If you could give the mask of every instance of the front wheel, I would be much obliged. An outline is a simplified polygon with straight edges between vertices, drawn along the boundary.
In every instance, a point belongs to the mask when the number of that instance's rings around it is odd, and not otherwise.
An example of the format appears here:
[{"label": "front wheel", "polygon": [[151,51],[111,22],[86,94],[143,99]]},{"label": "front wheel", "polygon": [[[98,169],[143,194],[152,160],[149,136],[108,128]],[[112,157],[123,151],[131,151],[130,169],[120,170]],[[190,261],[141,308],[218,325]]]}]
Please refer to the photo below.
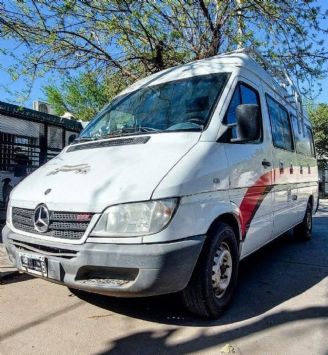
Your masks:
[{"label": "front wheel", "polygon": [[216,318],[220,316],[227,307],[232,297],[237,282],[239,259],[237,237],[232,227],[222,222],[216,229],[214,233],[208,237],[190,281],[186,289],[182,291],[182,299],[187,309],[193,313],[206,318]]},{"label": "front wheel", "polygon": [[294,232],[295,237],[301,240],[307,241],[312,239],[312,206],[310,202],[308,202],[306,210],[305,215],[302,222],[294,228],[293,232]]}]

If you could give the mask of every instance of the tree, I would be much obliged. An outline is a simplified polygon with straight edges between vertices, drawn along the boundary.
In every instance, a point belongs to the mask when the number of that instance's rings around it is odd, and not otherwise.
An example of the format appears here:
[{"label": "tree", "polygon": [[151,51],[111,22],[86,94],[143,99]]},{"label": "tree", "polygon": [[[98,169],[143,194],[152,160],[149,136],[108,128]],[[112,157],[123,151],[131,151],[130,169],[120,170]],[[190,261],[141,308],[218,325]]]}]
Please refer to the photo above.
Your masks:
[{"label": "tree", "polygon": [[328,104],[321,103],[317,106],[312,106],[309,110],[309,115],[312,122],[314,135],[315,143],[317,154],[319,159],[327,159],[328,155]]},{"label": "tree", "polygon": [[110,75],[104,76],[96,72],[86,71],[74,77],[65,77],[59,85],[50,84],[44,87],[43,89],[48,101],[54,109],[57,115],[62,115],[66,112],[70,112],[77,118],[84,120],[90,120],[95,114],[127,85],[126,80],[118,73]]},{"label": "tree", "polygon": [[57,70],[64,72],[83,68],[87,65],[91,68],[107,73],[118,72],[129,80],[135,80],[148,74],[182,63],[211,56],[234,49],[238,46],[254,46],[258,48],[277,65],[288,70],[292,77],[297,78],[304,93],[311,85],[313,79],[321,78],[324,72],[324,64],[328,56],[328,50],[324,45],[322,38],[327,34],[327,29],[321,27],[320,23],[325,16],[314,0],[171,0],[164,1],[150,0],[137,1],[133,0],[60,0],[56,1],[40,0],[0,0],[0,38],[16,40],[24,54],[17,59],[15,51],[7,53],[15,57],[19,65],[10,69],[15,76],[18,70],[32,79],[46,71]]}]

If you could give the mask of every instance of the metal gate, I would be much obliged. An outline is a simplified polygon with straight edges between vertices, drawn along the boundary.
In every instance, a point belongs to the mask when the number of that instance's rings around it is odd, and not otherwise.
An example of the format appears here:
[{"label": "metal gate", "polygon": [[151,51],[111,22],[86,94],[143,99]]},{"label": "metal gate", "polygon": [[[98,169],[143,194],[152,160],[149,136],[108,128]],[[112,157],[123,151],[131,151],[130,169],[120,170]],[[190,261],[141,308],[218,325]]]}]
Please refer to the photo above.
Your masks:
[{"label": "metal gate", "polygon": [[83,126],[78,122],[69,120],[16,106],[0,102],[0,220],[2,220],[6,205],[5,196],[17,183],[47,161],[55,157],[72,139],[72,137],[78,135]]}]

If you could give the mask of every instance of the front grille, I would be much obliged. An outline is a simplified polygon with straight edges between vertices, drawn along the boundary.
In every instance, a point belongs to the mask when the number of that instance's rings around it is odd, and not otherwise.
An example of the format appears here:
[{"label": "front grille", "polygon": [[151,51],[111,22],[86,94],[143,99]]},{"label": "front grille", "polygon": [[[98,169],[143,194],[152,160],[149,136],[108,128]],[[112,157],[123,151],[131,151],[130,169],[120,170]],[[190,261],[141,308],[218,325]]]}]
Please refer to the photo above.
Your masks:
[{"label": "front grille", "polygon": [[12,222],[14,227],[19,230],[35,234],[53,237],[62,239],[77,240],[81,239],[85,232],[92,218],[93,214],[89,213],[79,213],[56,211],[49,211],[50,221],[48,231],[44,233],[38,232],[34,227],[34,223],[33,219],[35,210],[14,207],[12,210]]}]

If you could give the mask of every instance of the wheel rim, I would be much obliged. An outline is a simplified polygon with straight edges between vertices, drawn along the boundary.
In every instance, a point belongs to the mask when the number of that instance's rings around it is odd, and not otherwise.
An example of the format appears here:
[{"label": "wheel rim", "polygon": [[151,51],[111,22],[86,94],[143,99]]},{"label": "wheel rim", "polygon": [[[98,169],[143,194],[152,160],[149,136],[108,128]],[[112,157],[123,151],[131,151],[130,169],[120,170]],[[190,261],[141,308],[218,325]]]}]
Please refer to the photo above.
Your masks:
[{"label": "wheel rim", "polygon": [[231,280],[232,270],[232,258],[229,247],[225,242],[222,242],[215,254],[212,267],[212,284],[215,296],[220,299],[225,293],[229,285]]}]

